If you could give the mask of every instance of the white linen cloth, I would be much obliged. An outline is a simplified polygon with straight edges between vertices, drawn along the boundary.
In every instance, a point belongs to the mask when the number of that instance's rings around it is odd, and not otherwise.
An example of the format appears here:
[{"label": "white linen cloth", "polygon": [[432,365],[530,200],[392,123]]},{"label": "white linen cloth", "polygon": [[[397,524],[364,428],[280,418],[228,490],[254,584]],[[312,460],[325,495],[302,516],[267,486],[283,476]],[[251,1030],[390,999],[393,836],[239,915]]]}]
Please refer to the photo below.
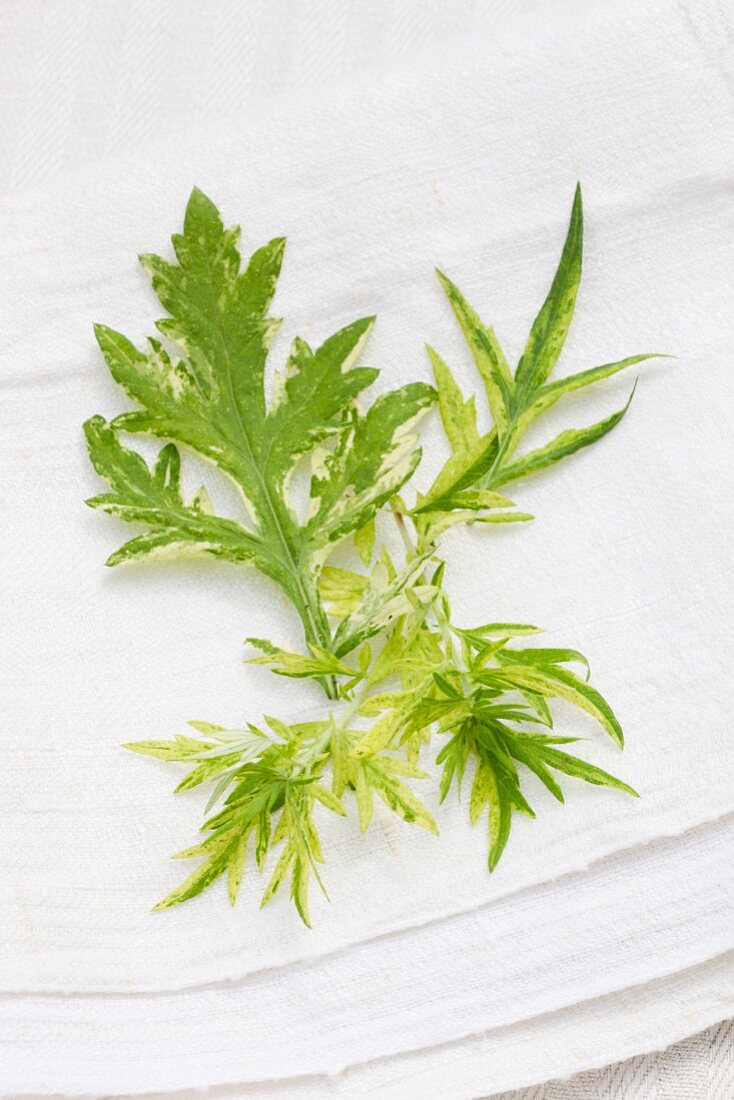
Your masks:
[{"label": "white linen cloth", "polygon": [[[731,1093],[731,1061],[721,1040],[721,1029],[712,1029],[685,1044],[690,1058],[680,1074],[679,1047],[674,1046],[660,1056],[634,1057],[638,1050],[656,1050],[659,1045],[698,1027],[730,1009],[730,990],[734,977],[734,955],[729,955],[663,980],[584,1003],[503,1029],[495,1029],[454,1042],[354,1067],[335,1077],[313,1077],[209,1088],[209,1100],[324,1100],[383,1100],[386,1096],[407,1100],[487,1100],[487,1085],[502,1088],[502,1100],[664,1100],[729,1100]],[[549,1074],[565,1078],[574,1067],[596,1066],[613,1053],[625,1058],[625,1063],[548,1085],[508,1094],[503,1090],[517,1081],[545,1080]],[[712,1059],[705,1045],[705,1036],[717,1033],[722,1056]],[[199,1100],[201,1090],[176,1091],[177,1100]],[[161,1100],[172,1093],[148,1094],[151,1100]]]},{"label": "white linen cloth", "polygon": [[313,0],[119,0],[0,0],[0,98],[0,191],[17,190],[66,169],[126,150],[154,137],[208,118],[230,116],[248,103],[293,88],[312,86],[381,61],[390,61],[462,32],[486,30],[510,15],[559,0]]},{"label": "white linen cloth", "polygon": [[[215,1086],[206,1091],[211,1100],[321,1100],[325,1095],[340,1100],[381,1100],[386,1096],[409,1100],[487,1100],[486,1087],[503,1090],[502,1100],[536,1100],[539,1091],[532,1087],[507,1097],[504,1090],[519,1081],[526,1083],[560,1077],[601,1064],[611,1055],[635,1058],[638,1051],[653,1051],[731,1010],[730,992],[734,978],[734,956],[729,955],[655,983],[579,1004],[510,1027],[488,1030],[461,1040],[355,1066],[334,1077],[312,1076],[257,1083]],[[616,1080],[611,1091],[595,1091],[587,1073],[562,1084],[554,1081],[538,1100],[596,1100],[597,1096],[612,1100],[645,1100],[662,1096],[677,1100],[729,1100],[731,1093],[730,1063],[724,1058],[705,1074],[696,1074],[697,1090],[689,1089],[690,1079],[671,1078],[669,1090],[659,1093],[644,1064],[638,1069],[631,1063],[613,1075]],[[187,1085],[187,1091],[147,1094],[153,1100],[175,1095],[180,1100],[201,1096],[201,1089]],[[26,1062],[31,1068],[24,1081],[38,1080],[38,1063]],[[131,1060],[137,1056],[137,1047],[127,1049]],[[27,1024],[27,1035],[33,1030],[33,1017]]]},{"label": "white linen cloth", "polygon": [[[0,997],[0,1065],[7,1064],[5,1086],[8,1092],[129,1093],[338,1073],[346,1067],[441,1044],[568,1007],[579,1002],[656,980],[716,959],[730,947],[734,881],[712,885],[728,863],[734,840],[734,815],[720,824],[612,857],[584,875],[566,877],[470,913],[365,943],[315,961],[262,972],[240,982],[141,996],[115,995]],[[734,1002],[728,955],[714,1003],[727,1014]],[[652,1025],[664,1044],[670,1041],[671,1015]],[[494,1066],[491,1091],[507,1084],[498,1074],[512,1072],[511,1063]]]},{"label": "white linen cloth", "polygon": [[[541,22],[498,41],[461,42],[398,70],[360,78],[350,88],[252,111],[244,121],[158,144],[145,154],[16,196],[2,204],[3,298],[10,312],[1,364],[5,384],[3,513],[12,523],[8,596],[20,624],[9,630],[11,750],[2,825],[21,839],[5,849],[3,988],[12,991],[166,990],[250,973],[495,902],[643,840],[680,832],[732,810],[731,756],[723,702],[731,595],[724,584],[731,507],[707,472],[727,469],[731,271],[730,249],[732,149],[727,91],[717,71],[725,24],[711,7],[660,4],[632,18],[629,9],[576,18],[571,31]],[[298,638],[279,597],[264,601],[262,581],[225,568],[149,567],[105,577],[100,561],[115,543],[114,524],[78,506],[96,487],[79,445],[78,422],[89,413],[122,408],[89,337],[89,321],[100,318],[142,338],[156,312],[132,257],[139,249],[162,249],[193,181],[206,188],[253,245],[287,231],[291,247],[277,302],[287,334],[318,338],[354,317],[377,309],[381,322],[368,354],[391,386],[424,370],[419,345],[428,338],[462,365],[466,357],[429,272],[440,261],[517,352],[555,265],[575,175],[583,177],[587,212],[587,263],[576,325],[564,361],[570,371],[639,350],[674,350],[679,363],[648,370],[628,421],[597,450],[523,490],[522,503],[540,516],[533,530],[452,538],[450,582],[461,617],[533,618],[554,628],[551,639],[587,649],[598,681],[619,708],[631,745],[622,759],[600,744],[594,758],[627,776],[645,794],[641,804],[570,786],[566,810],[538,796],[539,823],[520,823],[504,866],[490,881],[482,873],[483,834],[469,832],[458,807],[442,810],[440,842],[387,822],[362,841],[340,827],[329,835],[331,911],[318,907],[316,934],[301,930],[285,906],[255,913],[256,882],[231,914],[220,893],[173,913],[150,918],[147,905],[181,874],[162,859],[188,841],[198,823],[199,798],[167,799],[172,770],[120,754],[118,740],[159,735],[195,715],[234,723],[273,707],[268,677],[239,667],[237,645],[246,632]],[[315,699],[280,685],[285,713]],[[593,418],[594,401],[575,404],[575,422]],[[604,407],[619,403],[624,384],[611,383]],[[725,887],[713,873],[716,905],[725,905]],[[723,688],[704,696],[718,670]],[[605,991],[582,987],[575,999]]]}]

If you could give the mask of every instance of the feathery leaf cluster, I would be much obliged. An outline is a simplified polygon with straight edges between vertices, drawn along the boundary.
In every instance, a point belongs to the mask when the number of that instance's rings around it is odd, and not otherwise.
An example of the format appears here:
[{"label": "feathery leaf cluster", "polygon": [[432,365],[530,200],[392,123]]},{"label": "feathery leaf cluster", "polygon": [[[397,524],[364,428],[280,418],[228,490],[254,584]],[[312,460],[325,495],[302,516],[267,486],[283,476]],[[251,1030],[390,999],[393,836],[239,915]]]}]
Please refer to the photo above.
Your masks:
[{"label": "feathery leaf cluster", "polygon": [[[590,682],[588,664],[578,651],[528,645],[537,628],[508,622],[458,628],[453,621],[437,545],[443,532],[458,524],[519,522],[533,519],[506,496],[506,488],[600,440],[622,420],[630,403],[586,428],[567,430],[539,448],[522,452],[523,437],[532,424],[563,397],[650,358],[642,354],[551,381],[571,322],[581,273],[583,228],[581,193],[577,190],[560,263],[516,369],[512,371],[496,338],[447,275],[438,276],[476,365],[490,428],[478,427],[477,396],[465,398],[442,356],[428,348],[436,388],[419,381],[384,394],[367,406],[363,397],[378,371],[358,365],[374,318],[356,320],[314,348],[296,338],[271,404],[265,399],[268,349],[279,322],[268,314],[284,252],[284,240],[272,240],[241,265],[237,229],[226,229],[213,203],[196,189],[188,202],[182,234],[172,237],[176,263],[150,254],[140,257],[167,315],[145,352],[103,325],[95,329],[105,363],[136,406],[108,423],[97,415],[84,424],[91,461],[110,488],[87,503],[143,528],[108,559],[109,565],[163,555],[202,554],[253,566],[281,588],[301,618],[304,652],[289,652],[264,639],[247,639],[260,654],[252,659],[282,676],[313,679],[334,702],[317,722],[286,723],[272,715],[233,731],[208,723],[191,723],[196,735],[128,744],[134,752],[184,764],[190,769],[176,790],[211,786],[201,841],[175,858],[199,860],[194,872],[155,908],[181,903],[223,876],[234,904],[249,853],[259,871],[274,863],[261,903],[266,904],[286,880],[300,917],[309,924],[308,889],[324,860],[314,809],[347,816],[352,801],[361,830],[369,827],[376,798],[404,821],[437,833],[439,828],[412,785],[429,777],[419,764],[432,752],[441,769],[440,802],[470,774],[470,821],[488,815],[488,868],[494,869],[506,845],[514,812],[535,816],[521,788],[528,772],[534,773],[552,796],[563,801],[559,775],[635,794],[631,787],[565,748],[579,739],[554,732],[552,703],[560,699],[589,714],[621,748],[623,732],[609,704]],[[431,485],[409,508],[401,494],[420,461],[416,422],[437,403],[451,454]],[[180,446],[194,452],[234,483],[243,499],[241,520],[218,516],[204,487],[187,500],[182,489]],[[392,515],[404,539],[404,560],[398,562],[376,538],[375,516]],[[165,440],[152,469],[121,437],[135,432]],[[300,518],[289,487],[296,469],[308,471],[309,508]],[[348,569],[328,563],[334,548],[349,540],[362,567]]]}]

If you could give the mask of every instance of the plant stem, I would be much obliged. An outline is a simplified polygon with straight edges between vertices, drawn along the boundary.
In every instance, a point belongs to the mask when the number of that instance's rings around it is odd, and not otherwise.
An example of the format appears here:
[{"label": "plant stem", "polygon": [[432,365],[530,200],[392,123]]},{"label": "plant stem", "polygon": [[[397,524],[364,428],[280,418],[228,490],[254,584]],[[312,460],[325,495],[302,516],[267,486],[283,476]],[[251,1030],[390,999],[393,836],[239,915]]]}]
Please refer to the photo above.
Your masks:
[{"label": "plant stem", "polygon": [[[462,682],[467,694],[471,694],[471,689],[461,662],[457,658],[455,642],[455,638],[450,626],[450,619],[446,612],[443,602],[447,598],[442,595],[442,599],[435,601],[432,606],[432,610],[449,658],[452,663],[461,674]],[[412,539],[405,522],[405,515],[394,502],[391,502],[391,509],[401,534],[408,555],[416,554],[417,550],[417,543]],[[422,573],[419,579],[424,581],[426,573]]]},{"label": "plant stem", "polygon": [[355,693],[337,717],[330,711],[326,730],[317,738],[300,759],[294,774],[298,774],[310,767],[313,763],[328,747],[334,735],[341,733],[360,708],[368,692],[368,685],[365,683],[360,691]]}]

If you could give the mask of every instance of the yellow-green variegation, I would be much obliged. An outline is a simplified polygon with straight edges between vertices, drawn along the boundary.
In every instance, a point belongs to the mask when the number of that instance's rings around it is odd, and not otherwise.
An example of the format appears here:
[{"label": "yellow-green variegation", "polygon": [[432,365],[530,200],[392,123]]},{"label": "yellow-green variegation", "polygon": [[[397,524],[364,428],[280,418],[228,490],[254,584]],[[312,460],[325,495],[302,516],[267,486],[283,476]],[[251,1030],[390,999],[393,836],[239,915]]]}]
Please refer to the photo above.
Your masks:
[{"label": "yellow-green variegation", "polygon": [[[88,501],[149,529],[110,557],[108,564],[160,553],[202,552],[254,565],[281,586],[299,613],[308,642],[329,646],[330,632],[318,591],[318,574],[327,555],[340,540],[364,528],[384,502],[411,476],[420,456],[412,426],[434,401],[434,390],[420,382],[381,396],[364,415],[357,410],[355,398],[374,381],[378,371],[357,365],[374,320],[368,317],[345,326],[313,351],[304,340],[295,339],[277,401],[268,408],[265,394],[267,351],[280,322],[268,314],[286,245],[280,237],[258,249],[243,268],[237,246],[239,229],[225,229],[213,202],[194,189],[187,207],[183,231],[172,238],[177,263],[150,254],[140,257],[162,306],[171,314],[156,325],[177,352],[173,355],[156,339],[142,352],[124,335],[98,324],[94,332],[111,374],[138,407],[107,424],[97,416],[85,425],[91,461],[114,490]],[[214,518],[205,493],[186,507],[181,499],[178,481],[179,457],[175,442],[201,455],[235,483],[244,498],[242,522]],[[298,462],[319,447],[329,447],[312,482],[312,511],[306,523],[300,522],[288,492],[288,482]],[[148,434],[168,440],[151,475],[142,460],[120,442],[119,432]]]},{"label": "yellow-green variegation", "polygon": [[[275,375],[275,400],[266,401],[268,351],[279,322],[269,314],[285,243],[276,238],[241,265],[237,229],[226,229],[212,202],[196,189],[189,200],[182,234],[173,237],[176,262],[149,255],[140,258],[168,315],[144,352],[123,335],[97,325],[97,339],[111,373],[135,405],[109,423],[97,415],[84,425],[91,461],[109,487],[87,503],[139,526],[136,534],[107,559],[110,565],[162,555],[201,554],[255,567],[283,589],[300,617],[306,638],[299,653],[260,638],[245,639],[259,654],[248,659],[284,677],[312,681],[338,702],[315,721],[284,721],[271,713],[233,730],[198,720],[184,736],[127,744],[130,750],[189,768],[177,791],[209,786],[202,837],[175,858],[198,861],[190,875],[155,907],[160,910],[193,898],[221,878],[234,904],[245,874],[269,874],[261,904],[268,904],[286,882],[298,915],[309,925],[309,882],[321,886],[324,854],[319,829],[325,815],[354,816],[363,831],[379,811],[436,834],[439,827],[414,787],[431,781],[419,760],[438,740],[439,802],[468,780],[470,821],[486,819],[489,869],[494,871],[507,845],[515,813],[535,817],[522,788],[532,772],[551,796],[563,801],[562,776],[634,795],[632,787],[568,750],[579,738],[553,729],[556,699],[583,712],[621,748],[624,735],[618,718],[590,677],[588,662],[577,649],[533,645],[538,627],[503,621],[458,627],[453,621],[437,541],[450,526],[528,521],[504,488],[600,440],[623,419],[630,402],[593,425],[565,431],[540,448],[522,452],[522,438],[531,424],[565,396],[649,359],[640,354],[551,380],[573,316],[581,273],[583,220],[578,189],[558,269],[514,371],[496,337],[449,278],[438,274],[478,371],[481,394],[465,397],[440,353],[428,348],[436,389],[417,380],[367,403],[363,395],[378,372],[359,364],[374,318],[349,323],[314,349],[297,337],[283,373]],[[420,461],[416,424],[436,401],[451,454],[431,485],[409,508],[401,495]],[[239,519],[217,515],[205,489],[185,491],[180,467],[191,450],[236,486],[242,500]],[[125,434],[157,436],[164,443],[151,465],[123,438]],[[299,465],[309,481],[308,508],[297,509],[288,488]],[[380,522],[396,522],[405,553],[401,561],[387,550]],[[352,552],[336,564],[329,555],[347,539]]]},{"label": "yellow-green variegation", "polygon": [[474,398],[465,400],[447,364],[433,348],[427,348],[438,392],[441,417],[452,454],[426,494],[419,497],[415,512],[423,541],[430,541],[445,528],[459,522],[528,520],[527,513],[505,511],[501,515],[492,510],[512,508],[514,503],[496,491],[504,485],[543,470],[606,436],[620,422],[629,408],[634,388],[622,408],[586,428],[566,430],[540,448],[517,456],[517,450],[528,427],[567,394],[599,382],[654,356],[641,354],[596,367],[553,381],[548,381],[563,349],[572,319],[582,271],[583,221],[581,190],[577,187],[564,247],[549,293],[532,325],[526,346],[514,372],[510,368],[493,330],[485,325],[455,284],[439,270],[439,280],[456,317],[482,381],[492,427],[482,434],[477,430]]}]

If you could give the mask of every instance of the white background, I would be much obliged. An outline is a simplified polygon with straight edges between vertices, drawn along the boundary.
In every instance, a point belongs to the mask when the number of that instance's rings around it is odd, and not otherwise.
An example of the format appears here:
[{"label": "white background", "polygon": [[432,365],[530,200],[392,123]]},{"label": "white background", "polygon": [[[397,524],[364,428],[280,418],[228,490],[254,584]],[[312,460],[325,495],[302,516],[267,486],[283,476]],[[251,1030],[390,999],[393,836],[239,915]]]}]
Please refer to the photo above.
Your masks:
[{"label": "white background", "polygon": [[[287,89],[317,84],[326,79],[409,53],[425,44],[495,22],[552,0],[151,0],[0,0],[0,190],[15,190],[82,163],[122,151],[146,139],[212,117],[238,113],[244,105]],[[573,1098],[628,1100],[690,1100],[732,1095],[732,1026],[722,1025],[661,1055],[653,1055],[563,1084],[543,1086],[513,1096],[513,1100],[563,1100]]]}]

